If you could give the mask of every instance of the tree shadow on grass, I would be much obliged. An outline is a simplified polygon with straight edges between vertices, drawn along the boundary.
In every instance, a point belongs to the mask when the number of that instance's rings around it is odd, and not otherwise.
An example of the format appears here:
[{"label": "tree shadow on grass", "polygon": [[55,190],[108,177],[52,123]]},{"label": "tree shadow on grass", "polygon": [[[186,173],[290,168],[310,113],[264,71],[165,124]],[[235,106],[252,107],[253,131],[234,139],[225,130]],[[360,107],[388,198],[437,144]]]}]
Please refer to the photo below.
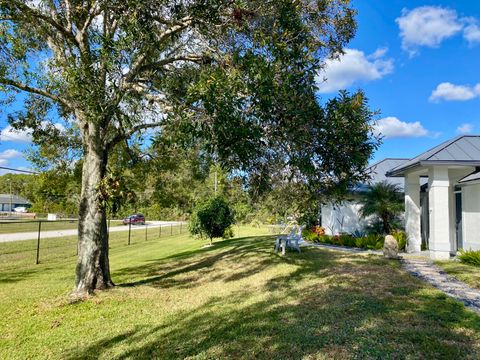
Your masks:
[{"label": "tree shadow on grass", "polygon": [[17,283],[28,279],[32,277],[38,276],[38,274],[47,272],[56,269],[53,267],[47,267],[39,265],[34,266],[30,265],[19,265],[20,267],[19,269],[11,268],[4,269],[0,269],[0,284],[6,284]]},{"label": "tree shadow on grass", "polygon": [[[301,254],[289,253],[284,257],[273,253],[271,238],[256,239],[246,238],[223,243],[219,246],[156,260],[145,265],[123,269],[125,277],[141,278],[130,286],[143,285],[161,289],[176,288],[198,288],[210,281],[220,281],[227,284],[244,280],[260,272],[289,265],[288,271],[279,272],[266,281],[262,289],[268,299],[249,301],[259,289],[248,289],[221,297],[212,297],[204,306],[188,311],[180,311],[171,319],[162,319],[157,326],[140,324],[120,334],[109,335],[85,347],[70,350],[66,356],[73,358],[98,357],[103,354],[106,358],[116,353],[118,358],[180,358],[189,356],[263,358],[282,358],[315,357],[325,353],[327,357],[349,358],[354,354],[358,357],[383,358],[421,357],[426,358],[477,358],[479,328],[477,317],[437,291],[426,291],[422,284],[404,274],[395,263],[372,256],[359,256],[315,249],[305,251]],[[158,278],[141,279],[146,270]],[[123,350],[114,352],[121,345]]]},{"label": "tree shadow on grass", "polygon": [[[224,281],[234,281],[256,273],[276,263],[283,262],[291,263],[299,260],[292,257],[282,257],[278,254],[273,254],[273,241],[271,242],[272,246],[269,246],[271,237],[251,238],[232,239],[217,243],[215,247],[199,249],[182,253],[151,261],[139,266],[125,268],[115,271],[114,276],[122,278],[127,277],[140,279],[119,284],[120,287],[127,287],[143,285],[147,285],[161,288],[176,287],[180,288],[197,286],[199,281],[211,272],[218,262],[228,262],[234,264],[242,263],[242,268],[234,274],[230,274],[225,277]],[[173,281],[168,280],[189,273],[195,275],[190,278],[177,279]],[[207,277],[205,281],[212,281],[213,277]],[[217,272],[217,278],[221,276],[222,272]],[[249,261],[251,255],[255,256]],[[198,281],[191,281],[196,278]]]},{"label": "tree shadow on grass", "polygon": [[278,270],[267,277],[260,287],[242,288],[221,296],[210,296],[208,301],[197,308],[179,311],[155,324],[129,324],[129,331],[102,339],[85,347],[73,348],[63,355],[70,359],[96,358],[100,357],[121,359],[142,358],[176,359],[189,357],[200,358],[373,358],[391,359],[414,358],[456,359],[461,358],[479,358],[480,318],[463,306],[406,274],[397,263],[374,256],[354,255],[309,248],[301,254],[290,253],[285,258],[273,253],[269,239],[259,241],[247,238],[237,242],[229,242],[218,248],[169,258],[174,260],[174,265],[163,259],[139,267],[124,269],[126,275],[130,269],[136,278],[142,271],[159,272],[158,276],[132,282],[130,286],[142,285],[161,288],[188,287],[195,291],[205,285],[205,281],[220,281],[228,284],[244,280],[260,272]]}]

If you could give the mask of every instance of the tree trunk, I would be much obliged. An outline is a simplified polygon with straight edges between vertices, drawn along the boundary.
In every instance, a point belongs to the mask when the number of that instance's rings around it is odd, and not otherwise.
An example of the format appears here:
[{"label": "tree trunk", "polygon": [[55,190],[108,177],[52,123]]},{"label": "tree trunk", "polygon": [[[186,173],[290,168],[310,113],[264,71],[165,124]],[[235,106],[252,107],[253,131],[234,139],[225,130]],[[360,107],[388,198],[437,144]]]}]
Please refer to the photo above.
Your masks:
[{"label": "tree trunk", "polygon": [[72,296],[80,298],[92,293],[96,289],[105,289],[114,286],[110,276],[108,247],[108,238],[105,205],[99,197],[99,188],[102,180],[105,176],[108,156],[99,135],[83,134],[85,153],[82,174],[82,187],[79,214],[78,239],[78,257],[76,269],[76,282]]},{"label": "tree trunk", "polygon": [[389,219],[387,215],[383,215],[382,218],[383,226],[385,234],[390,234],[390,228]]}]

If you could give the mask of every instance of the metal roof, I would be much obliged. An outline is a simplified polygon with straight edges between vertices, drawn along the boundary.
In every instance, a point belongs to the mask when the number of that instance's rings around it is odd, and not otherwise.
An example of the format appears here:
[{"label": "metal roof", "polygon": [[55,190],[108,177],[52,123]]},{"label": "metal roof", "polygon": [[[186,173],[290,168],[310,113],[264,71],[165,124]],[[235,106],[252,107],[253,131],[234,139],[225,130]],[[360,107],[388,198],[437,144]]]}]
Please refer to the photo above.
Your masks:
[{"label": "metal roof", "polygon": [[419,155],[387,172],[387,176],[403,176],[406,169],[424,165],[455,165],[480,166],[480,135],[461,135],[445,142]]},{"label": "metal roof", "polygon": [[386,176],[386,173],[393,168],[409,160],[404,158],[386,158],[375,163],[369,166],[366,171],[370,174],[371,177],[369,181],[365,183],[357,184],[354,191],[362,192],[367,190],[369,185],[376,184],[380,182],[385,181],[391,184],[398,185],[403,191],[404,187],[404,178],[390,178]]},{"label": "metal roof", "polygon": [[466,183],[480,180],[480,170],[477,168],[474,172],[466,176],[458,181],[460,183]]},{"label": "metal roof", "polygon": [[30,202],[24,198],[16,195],[4,194],[0,194],[0,204],[10,204],[11,201],[13,205],[14,204],[23,204],[27,205],[31,203]]},{"label": "metal roof", "polygon": [[404,158],[387,158],[371,165],[367,170],[371,171],[371,178],[370,183],[373,184],[385,181],[401,186],[403,190],[404,184],[404,179],[390,178],[386,176],[387,172],[399,166],[410,159]]}]

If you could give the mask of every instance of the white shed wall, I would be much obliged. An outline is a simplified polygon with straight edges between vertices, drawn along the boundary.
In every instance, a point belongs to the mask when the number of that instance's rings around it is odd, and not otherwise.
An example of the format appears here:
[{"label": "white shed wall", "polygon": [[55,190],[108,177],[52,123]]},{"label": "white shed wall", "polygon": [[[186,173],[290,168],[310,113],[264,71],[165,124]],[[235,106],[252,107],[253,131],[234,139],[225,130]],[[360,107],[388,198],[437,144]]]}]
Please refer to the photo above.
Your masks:
[{"label": "white shed wall", "polygon": [[321,212],[322,226],[328,235],[336,235],[343,232],[346,233],[352,233],[358,230],[363,230],[367,223],[360,217],[359,212],[361,208],[360,204],[353,202],[343,202],[339,204],[330,203],[322,206],[322,214]]}]

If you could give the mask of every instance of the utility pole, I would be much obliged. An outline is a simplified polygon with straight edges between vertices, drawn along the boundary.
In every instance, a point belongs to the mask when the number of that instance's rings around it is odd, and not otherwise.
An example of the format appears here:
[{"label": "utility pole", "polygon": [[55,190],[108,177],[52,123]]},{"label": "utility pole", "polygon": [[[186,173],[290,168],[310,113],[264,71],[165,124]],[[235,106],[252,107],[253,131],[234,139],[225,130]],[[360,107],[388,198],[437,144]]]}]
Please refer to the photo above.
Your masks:
[{"label": "utility pole", "polygon": [[13,203],[12,198],[12,181],[9,177],[10,191],[10,212],[11,214],[13,210],[12,207],[12,201]]}]

